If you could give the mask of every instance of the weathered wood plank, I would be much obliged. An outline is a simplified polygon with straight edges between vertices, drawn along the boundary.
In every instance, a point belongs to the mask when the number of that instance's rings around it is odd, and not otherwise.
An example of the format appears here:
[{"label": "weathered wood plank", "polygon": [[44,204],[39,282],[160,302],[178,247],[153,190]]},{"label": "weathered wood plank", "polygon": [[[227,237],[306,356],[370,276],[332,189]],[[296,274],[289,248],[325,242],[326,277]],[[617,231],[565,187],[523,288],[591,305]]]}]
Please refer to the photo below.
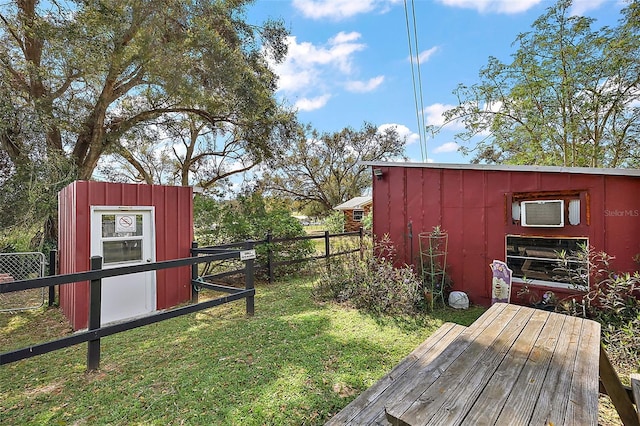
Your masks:
[{"label": "weathered wood plank", "polygon": [[458,392],[451,392],[447,398],[438,397],[443,403],[444,410],[440,410],[427,424],[432,425],[453,424],[462,424],[468,411],[502,363],[506,355],[520,336],[523,329],[531,318],[533,310],[519,310],[498,336],[484,351],[479,359],[465,358],[461,369],[467,373],[457,373],[453,370],[454,377],[447,378],[444,374],[440,380],[443,387],[449,382],[449,386],[455,381]]},{"label": "weathered wood plank", "polygon": [[[447,412],[456,415],[460,413],[479,385],[469,383],[473,381],[486,383],[495,369],[490,367],[499,357],[500,361],[532,313],[520,310],[516,305],[507,305],[502,311],[501,321],[489,321],[474,327],[470,326],[467,331],[476,334],[470,338],[464,339],[465,332],[452,344],[464,349],[451,361],[442,356],[446,351],[432,363],[434,368],[430,365],[425,368],[430,370],[429,380],[421,380],[413,384],[413,388],[401,399],[386,408],[387,420],[399,419],[404,424],[427,424],[436,413],[437,408],[447,404]],[[443,424],[442,419],[434,418],[435,424]],[[496,339],[502,332],[506,336],[502,339]],[[423,409],[428,405],[430,410]]]},{"label": "weathered wood plank", "polygon": [[[413,380],[406,380],[395,385],[396,397],[392,400],[388,401],[388,405],[393,405],[399,413],[404,413],[410,406],[420,395],[423,389],[429,386],[475,341],[496,318],[500,313],[506,319],[512,318],[517,310],[513,305],[500,304],[504,306],[497,306],[487,311],[477,320],[462,333],[436,358],[431,363],[425,364],[413,374]],[[393,424],[396,417],[387,413],[387,420]],[[386,413],[389,407],[385,407]],[[496,329],[496,333],[500,331]]]},{"label": "weathered wood plank", "polygon": [[596,424],[598,421],[598,375],[600,331],[600,324],[594,321],[584,320],[582,324],[581,336],[578,346],[577,360],[574,366],[572,382],[568,402],[567,411],[564,423],[568,425],[581,425]]},{"label": "weathered wood plank", "polygon": [[564,420],[568,402],[569,391],[571,386],[571,375],[565,372],[573,371],[581,329],[582,320],[575,317],[567,317],[560,335],[561,337],[552,356],[550,364],[545,377],[541,378],[544,382],[529,424],[554,425],[562,425]]},{"label": "weathered wood plank", "polygon": [[640,424],[637,413],[627,393],[623,387],[616,372],[610,362],[605,350],[601,345],[600,352],[600,356],[599,369],[600,379],[604,386],[612,402],[622,421],[625,426],[636,426]]},{"label": "weathered wood plank", "polygon": [[351,423],[353,425],[379,424],[384,425],[388,424],[385,418],[384,408],[388,403],[390,399],[395,399],[401,396],[406,383],[412,382],[415,378],[416,371],[420,370],[423,366],[430,363],[438,356],[461,334],[466,330],[466,327],[460,326],[455,326],[457,327],[435,343],[430,350],[422,354],[403,376],[398,378],[393,384],[384,389],[379,398],[370,405],[367,410],[364,410],[354,417]]},{"label": "weathered wood plank", "polygon": [[[534,313],[524,329],[521,335],[509,351],[480,396],[475,402],[464,420],[465,424],[482,425],[492,425],[503,409],[516,384],[539,337],[549,317],[548,312],[539,311]],[[518,401],[512,401],[510,405],[520,405]],[[529,411],[534,407],[532,402]],[[522,388],[515,388],[520,392]]]},{"label": "weathered wood plank", "polygon": [[567,317],[559,315],[548,315],[543,328],[536,341],[535,346],[529,354],[524,366],[513,387],[518,390],[509,395],[505,404],[497,419],[496,424],[503,424],[524,425],[528,424],[545,379],[546,372],[551,362],[552,356],[558,342],[560,333]]},{"label": "weathered wood plank", "polygon": [[385,418],[393,425],[518,425],[541,424],[568,425],[597,423],[598,385],[597,368],[599,358],[599,324],[588,320],[507,304],[496,304],[470,326],[454,334],[443,329],[440,334],[434,334],[431,349],[411,352],[415,357],[403,362],[402,372],[394,370],[365,392],[331,420],[329,424],[385,425]]},{"label": "weathered wood plank", "polygon": [[375,424],[376,419],[384,420],[384,407],[385,399],[393,392],[384,392],[388,387],[392,385],[409,370],[420,359],[428,360],[438,354],[467,327],[451,323],[445,323],[420,345],[406,357],[387,374],[372,386],[366,390],[342,410],[329,420],[325,425],[371,424]]}]

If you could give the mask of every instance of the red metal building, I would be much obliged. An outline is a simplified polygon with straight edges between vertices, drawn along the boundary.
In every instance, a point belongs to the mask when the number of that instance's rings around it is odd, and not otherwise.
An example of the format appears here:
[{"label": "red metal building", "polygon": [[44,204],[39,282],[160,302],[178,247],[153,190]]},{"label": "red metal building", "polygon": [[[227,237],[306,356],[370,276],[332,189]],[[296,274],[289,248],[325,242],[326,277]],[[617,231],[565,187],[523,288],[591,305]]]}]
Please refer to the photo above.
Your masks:
[{"label": "red metal building", "polygon": [[438,225],[449,234],[447,269],[455,290],[466,292],[473,304],[490,305],[492,276],[489,265],[494,259],[504,261],[515,271],[511,300],[518,303],[517,292],[525,285],[539,296],[549,289],[559,296],[575,293],[575,287],[567,277],[557,273],[557,253],[563,250],[570,253],[583,243],[615,257],[614,268],[620,271],[636,271],[639,265],[634,259],[640,250],[640,170],[549,167],[369,162],[376,177],[373,182],[374,235],[388,234],[395,243],[398,254],[398,262],[419,265],[419,233],[432,231]]},{"label": "red metal building", "polygon": [[[167,186],[111,183],[88,181],[76,181],[59,192],[59,262],[61,274],[90,270],[90,256],[102,255],[104,268],[130,265],[189,257],[193,234],[193,205],[192,188]],[[106,323],[146,314],[191,300],[190,267],[184,267],[103,279],[101,322]],[[63,285],[60,289],[60,305],[75,330],[87,327],[89,294],[87,282]]]}]

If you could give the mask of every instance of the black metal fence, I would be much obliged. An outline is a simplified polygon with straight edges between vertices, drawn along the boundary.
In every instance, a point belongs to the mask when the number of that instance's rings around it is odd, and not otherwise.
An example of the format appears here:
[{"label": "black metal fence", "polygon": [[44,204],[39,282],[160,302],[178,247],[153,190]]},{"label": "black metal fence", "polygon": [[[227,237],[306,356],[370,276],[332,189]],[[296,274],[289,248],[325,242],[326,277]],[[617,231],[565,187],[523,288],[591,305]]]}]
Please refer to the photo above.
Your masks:
[{"label": "black metal fence", "polygon": [[[23,348],[0,353],[0,365],[6,364],[87,342],[87,370],[99,369],[100,359],[100,339],[107,336],[217,306],[245,298],[247,315],[254,315],[255,284],[254,273],[258,267],[267,271],[270,283],[274,279],[275,269],[280,266],[360,252],[362,257],[364,232],[360,231],[329,235],[328,230],[322,235],[314,235],[292,238],[273,238],[269,233],[265,240],[229,244],[222,246],[198,248],[197,244],[193,243],[191,252],[192,257],[188,258],[107,269],[102,269],[102,257],[96,256],[91,258],[91,271],[0,283],[0,294],[49,287],[49,306],[53,303],[55,286],[89,281],[89,306],[88,329],[59,339]],[[127,321],[101,326],[101,296],[102,278],[180,267],[191,266],[192,270],[191,283],[194,289],[200,287],[210,289],[227,295],[199,302],[197,290],[192,292],[192,304],[170,309]],[[278,243],[299,240],[313,240],[324,239],[324,253],[299,259],[277,262],[273,261],[273,246]],[[197,265],[207,262],[238,260],[244,262],[244,268],[201,276]],[[359,236],[359,248],[331,253],[330,238]],[[238,274],[244,274],[244,288],[213,283],[212,280]],[[267,244],[267,261],[265,265],[255,265],[255,247],[259,244]],[[55,270],[55,252],[50,257],[50,268]]]},{"label": "black metal fence", "polygon": [[[255,247],[266,244],[267,254],[263,264],[256,264],[254,269],[264,271],[268,278],[269,284],[275,280],[277,268],[306,262],[354,253],[360,253],[361,258],[363,255],[363,239],[366,234],[361,227],[358,231],[331,234],[327,231],[317,235],[311,235],[288,238],[275,238],[269,232],[264,240],[255,240],[251,241]],[[324,251],[320,254],[315,253],[305,257],[280,261],[274,261],[274,255],[278,244],[299,241],[311,241],[313,240],[323,240]],[[192,250],[193,255],[202,254],[209,254],[218,252],[222,250],[241,247],[247,244],[247,242],[239,242],[222,245],[204,247],[200,248],[194,243]],[[205,273],[201,276],[194,265],[193,274],[193,279],[208,280],[215,279],[219,279],[243,273],[244,269],[228,270],[223,272],[213,273]],[[333,252],[331,250],[331,240],[346,237],[357,237],[358,241],[357,248],[349,248]],[[203,288],[210,288],[206,285],[202,285]]]},{"label": "black metal fence", "polygon": [[199,263],[221,260],[238,259],[247,251],[251,252],[251,243],[248,242],[245,250],[226,250],[207,255],[110,269],[102,269],[102,257],[91,257],[91,271],[60,275],[3,283],[0,287],[0,294],[59,285],[90,281],[89,292],[89,322],[88,329],[56,340],[6,352],[0,354],[0,365],[6,364],[83,343],[88,341],[87,360],[87,370],[93,370],[99,368],[100,358],[100,339],[110,335],[176,317],[196,312],[240,299],[246,299],[246,313],[253,316],[255,293],[253,267],[254,260],[249,256],[245,261],[245,288],[220,287],[215,289],[228,294],[213,299],[167,310],[131,320],[103,326],[100,325],[102,279],[105,278],[143,272],[195,265]]}]

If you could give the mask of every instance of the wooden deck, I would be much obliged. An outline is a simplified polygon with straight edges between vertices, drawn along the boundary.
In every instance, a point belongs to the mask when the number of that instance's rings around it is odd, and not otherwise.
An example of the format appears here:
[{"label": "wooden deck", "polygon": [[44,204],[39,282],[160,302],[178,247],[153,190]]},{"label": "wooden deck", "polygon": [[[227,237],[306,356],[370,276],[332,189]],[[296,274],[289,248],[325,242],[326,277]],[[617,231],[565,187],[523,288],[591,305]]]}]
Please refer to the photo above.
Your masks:
[{"label": "wooden deck", "polygon": [[495,304],[468,328],[447,323],[406,358],[386,376],[337,414],[328,424],[435,425],[483,424],[514,425],[596,425],[598,417],[598,380],[600,349],[600,325],[594,321],[508,304]]}]

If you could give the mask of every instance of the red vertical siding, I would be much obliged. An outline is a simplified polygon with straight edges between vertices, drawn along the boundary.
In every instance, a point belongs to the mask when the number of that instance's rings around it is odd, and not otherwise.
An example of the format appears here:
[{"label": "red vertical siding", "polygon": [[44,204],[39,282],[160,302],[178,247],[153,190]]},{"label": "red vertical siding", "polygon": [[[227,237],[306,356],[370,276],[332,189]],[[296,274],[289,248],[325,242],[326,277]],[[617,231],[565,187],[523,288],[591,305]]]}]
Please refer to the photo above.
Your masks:
[{"label": "red vertical siding", "polygon": [[604,250],[611,254],[617,254],[614,264],[618,269],[625,270],[638,269],[638,264],[634,261],[633,257],[640,254],[639,240],[640,236],[640,188],[635,181],[616,176],[606,180],[603,192],[604,196],[601,210],[592,211],[592,216],[597,219],[596,224],[602,219],[604,232]]},{"label": "red vertical siding", "polygon": [[[491,274],[488,266],[494,259],[505,260],[505,235],[510,234],[544,236],[588,237],[591,245],[598,251],[603,250],[616,257],[614,268],[625,271],[637,270],[638,266],[633,260],[634,255],[640,253],[640,178],[636,176],[620,176],[608,174],[589,174],[509,169],[491,170],[470,168],[406,167],[391,164],[387,167],[375,167],[383,170],[383,179],[373,179],[374,234],[379,237],[388,233],[398,249],[398,264],[407,263],[419,264],[419,232],[428,232],[439,225],[449,233],[448,267],[455,289],[465,291],[474,303],[486,305],[490,302]],[[579,191],[582,195],[580,225],[561,228],[526,228],[511,223],[510,197],[514,192]],[[412,225],[413,239],[408,238],[408,223]]]},{"label": "red vertical siding", "polygon": [[[91,221],[91,206],[155,206],[155,215],[156,261],[189,257],[193,236],[192,189],[188,187],[173,187],[154,185],[143,185],[85,181],[76,181],[63,189],[59,195],[59,232],[60,273],[71,273],[89,270]],[[157,309],[163,309],[189,300],[191,296],[190,267],[183,267],[157,272],[156,279]],[[60,286],[60,302],[64,313],[70,321],[74,329],[86,328],[88,318],[88,282]]]}]

